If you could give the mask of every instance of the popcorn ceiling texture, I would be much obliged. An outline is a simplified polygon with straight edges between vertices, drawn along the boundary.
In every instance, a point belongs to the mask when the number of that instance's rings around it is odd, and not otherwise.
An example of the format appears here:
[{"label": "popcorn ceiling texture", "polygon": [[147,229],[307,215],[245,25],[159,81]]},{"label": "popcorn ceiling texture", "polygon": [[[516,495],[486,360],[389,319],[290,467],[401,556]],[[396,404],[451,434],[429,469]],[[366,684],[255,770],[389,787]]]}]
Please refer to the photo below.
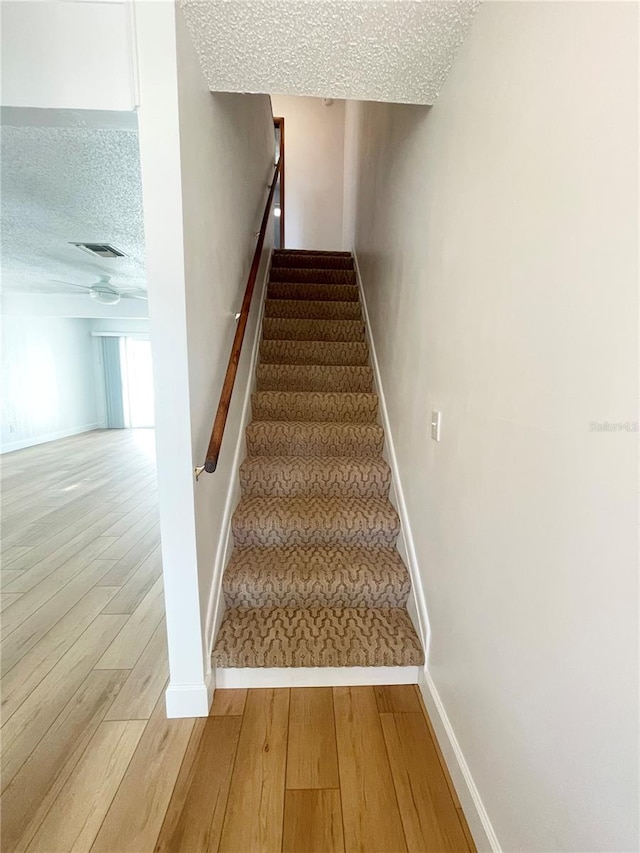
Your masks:
[{"label": "popcorn ceiling texture", "polygon": [[259,92],[425,104],[433,104],[448,74],[457,50],[465,36],[481,0],[397,0],[368,2],[364,0],[320,0],[316,2],[293,0],[179,0],[211,91]]},{"label": "popcorn ceiling texture", "polygon": [[[55,279],[91,285],[99,274],[110,274],[115,285],[146,288],[144,260],[144,234],[138,133],[126,131],[75,127],[4,126],[1,133],[2,147],[1,171],[2,187],[2,271],[4,288],[27,291],[80,293],[77,289],[51,282]],[[123,251],[128,257],[105,261],[91,256],[70,245],[69,241],[108,241]]]}]

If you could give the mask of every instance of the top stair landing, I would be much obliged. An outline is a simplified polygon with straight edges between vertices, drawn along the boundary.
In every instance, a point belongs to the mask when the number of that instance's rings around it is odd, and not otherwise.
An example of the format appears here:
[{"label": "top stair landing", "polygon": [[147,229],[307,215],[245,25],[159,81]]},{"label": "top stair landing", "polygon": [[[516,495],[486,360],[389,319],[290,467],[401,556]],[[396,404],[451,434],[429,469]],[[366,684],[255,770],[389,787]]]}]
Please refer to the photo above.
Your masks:
[{"label": "top stair landing", "polygon": [[349,252],[332,252],[300,250],[284,250],[275,250],[272,259],[272,268],[294,267],[317,269],[336,269],[350,270],[354,268],[353,258]]}]

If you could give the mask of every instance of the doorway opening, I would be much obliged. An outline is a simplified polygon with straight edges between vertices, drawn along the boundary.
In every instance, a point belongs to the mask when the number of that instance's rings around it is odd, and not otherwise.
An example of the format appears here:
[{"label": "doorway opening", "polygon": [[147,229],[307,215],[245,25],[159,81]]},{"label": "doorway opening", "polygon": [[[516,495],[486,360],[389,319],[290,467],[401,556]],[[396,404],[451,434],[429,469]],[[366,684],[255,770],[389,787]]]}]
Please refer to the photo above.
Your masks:
[{"label": "doorway opening", "polygon": [[274,117],[274,123],[276,146],[275,156],[281,165],[277,180],[274,205],[274,249],[285,249],[285,153],[284,130],[284,117]]},{"label": "doorway opening", "polygon": [[120,338],[122,355],[121,360],[125,426],[132,428],[153,428],[155,424],[154,415],[154,404],[151,349],[150,341],[131,337]]},{"label": "doorway opening", "polygon": [[110,429],[127,429],[153,428],[155,424],[151,346],[147,337],[109,334],[101,336],[101,357],[104,391],[106,427]]}]

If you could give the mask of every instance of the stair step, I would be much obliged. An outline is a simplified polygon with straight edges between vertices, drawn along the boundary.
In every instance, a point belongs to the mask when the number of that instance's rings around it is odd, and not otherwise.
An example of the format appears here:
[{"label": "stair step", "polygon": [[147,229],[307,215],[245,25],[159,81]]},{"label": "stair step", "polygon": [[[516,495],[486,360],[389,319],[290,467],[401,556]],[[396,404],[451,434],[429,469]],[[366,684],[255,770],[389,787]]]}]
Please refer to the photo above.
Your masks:
[{"label": "stair step", "polygon": [[351,252],[343,250],[322,250],[314,248],[305,249],[299,248],[285,247],[274,249],[274,255],[287,254],[294,254],[303,255],[314,254],[336,256],[342,256],[351,257]]},{"label": "stair step", "polygon": [[256,368],[257,391],[356,392],[371,392],[373,387],[373,378],[372,369],[367,366],[335,366],[319,365],[261,364]]},{"label": "stair step", "polygon": [[265,304],[264,318],[320,319],[349,320],[361,320],[361,310],[358,302],[348,301],[331,301],[327,300],[321,301],[273,299],[266,299]]},{"label": "stair step", "polygon": [[276,340],[262,340],[260,346],[260,359],[262,364],[272,363],[276,364],[351,365],[369,365],[369,357],[367,344],[363,342],[336,342],[314,341]]},{"label": "stair step", "polygon": [[212,664],[217,667],[288,667],[419,666],[424,663],[424,655],[407,611],[402,608],[319,608],[228,608],[225,614],[212,655]]},{"label": "stair step", "polygon": [[321,268],[338,269],[353,269],[354,264],[352,256],[347,255],[310,253],[298,253],[297,252],[274,252],[272,264],[272,267],[292,267],[296,268],[307,267],[319,269]]},{"label": "stair step", "polygon": [[388,499],[381,498],[333,497],[304,497],[286,498],[270,496],[241,498],[232,518],[232,529],[235,546],[339,545],[355,545],[369,547],[394,547],[400,528],[397,513]]},{"label": "stair step", "polygon": [[359,294],[357,286],[341,284],[317,284],[286,282],[271,282],[268,286],[267,299],[305,300],[318,301],[342,301],[359,302]]},{"label": "stair step", "polygon": [[350,252],[342,250],[329,250],[307,249],[278,248],[274,250],[273,256],[292,255],[305,256],[312,255],[316,255],[334,257],[353,257]]},{"label": "stair step", "polygon": [[396,546],[401,521],[389,498],[391,471],[383,457],[384,429],[377,423],[378,409],[353,260],[351,254],[282,250],[274,252],[264,312],[260,357],[252,401],[253,420],[246,428],[247,456],[240,466],[241,497],[230,524],[235,546],[222,580],[226,609],[211,659],[217,668],[348,667],[419,667],[425,659],[406,607],[411,585],[409,575]]},{"label": "stair step", "polygon": [[270,273],[270,282],[299,282],[340,284],[340,283],[353,285],[356,284],[356,278],[354,270],[303,267],[276,267],[272,266]]},{"label": "stair step", "polygon": [[252,411],[254,420],[271,421],[304,421],[373,423],[377,420],[378,402],[378,395],[369,393],[313,392],[258,391],[252,395]]},{"label": "stair step", "polygon": [[264,548],[256,547],[235,548],[222,580],[227,607],[405,607],[410,590],[410,578],[399,554],[396,549],[337,546],[297,546]]},{"label": "stair step", "polygon": [[353,258],[349,253],[279,250],[273,254],[265,305],[255,392],[252,396],[253,421],[246,428],[247,455],[239,470],[242,497],[230,521],[235,548],[222,580],[226,609],[211,659],[217,668],[346,667],[413,667],[405,672],[413,677],[425,658],[406,607],[410,589],[410,576],[395,546],[400,530],[399,516],[389,500],[391,471],[383,456],[384,430],[377,422],[378,410]]},{"label": "stair step", "polygon": [[319,320],[280,318],[264,318],[263,323],[263,338],[267,340],[306,340],[360,342],[365,342],[365,333],[364,322],[357,320]]},{"label": "stair step", "polygon": [[326,457],[345,456],[360,457],[381,454],[384,446],[384,431],[380,425],[372,423],[353,423],[282,421],[265,421],[253,420],[246,428],[247,452],[253,456],[322,456]]},{"label": "stair step", "polygon": [[248,497],[278,496],[283,497],[315,496],[336,497],[377,497],[384,498],[388,496],[391,480],[391,473],[387,462],[381,457],[271,456],[250,456],[245,458],[240,467],[240,483],[243,496]]}]

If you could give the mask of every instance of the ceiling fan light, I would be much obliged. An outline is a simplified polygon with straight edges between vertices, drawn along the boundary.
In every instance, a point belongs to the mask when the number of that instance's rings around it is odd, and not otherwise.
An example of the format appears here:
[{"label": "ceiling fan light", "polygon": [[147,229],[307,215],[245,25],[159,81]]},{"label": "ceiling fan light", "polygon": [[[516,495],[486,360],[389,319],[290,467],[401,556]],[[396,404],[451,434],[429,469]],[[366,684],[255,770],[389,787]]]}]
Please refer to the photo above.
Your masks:
[{"label": "ceiling fan light", "polygon": [[114,291],[106,289],[90,289],[90,297],[100,304],[109,305],[113,305],[118,304],[121,298],[120,294]]}]

